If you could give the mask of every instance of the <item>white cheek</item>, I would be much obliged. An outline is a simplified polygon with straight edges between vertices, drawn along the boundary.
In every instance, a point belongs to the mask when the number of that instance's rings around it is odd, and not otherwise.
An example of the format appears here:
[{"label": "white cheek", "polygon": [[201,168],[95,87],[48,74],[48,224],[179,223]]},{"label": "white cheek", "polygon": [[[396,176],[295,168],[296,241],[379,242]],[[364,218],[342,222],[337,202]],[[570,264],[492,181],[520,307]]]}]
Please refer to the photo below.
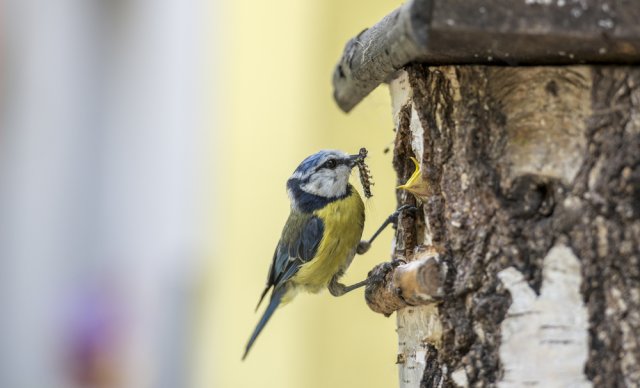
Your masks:
[{"label": "white cheek", "polygon": [[346,166],[342,165],[336,169],[336,173],[340,181],[344,183],[345,184],[345,186],[348,181],[351,171],[351,169]]},{"label": "white cheek", "polygon": [[334,170],[321,170],[313,175],[307,184],[301,185],[301,189],[312,194],[324,197],[337,197],[345,194],[350,172],[347,166],[340,166]]}]

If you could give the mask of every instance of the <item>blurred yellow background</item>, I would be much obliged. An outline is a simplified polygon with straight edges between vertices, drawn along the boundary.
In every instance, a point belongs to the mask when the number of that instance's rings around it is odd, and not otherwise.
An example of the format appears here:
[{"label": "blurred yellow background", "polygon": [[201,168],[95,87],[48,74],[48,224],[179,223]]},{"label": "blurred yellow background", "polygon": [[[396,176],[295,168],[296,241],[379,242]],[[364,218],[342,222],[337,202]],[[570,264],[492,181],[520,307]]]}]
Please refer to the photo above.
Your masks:
[{"label": "blurred yellow background", "polygon": [[[373,25],[401,3],[394,1],[345,1],[79,0],[8,0],[3,2],[4,32],[0,38],[0,274],[0,387],[33,388],[389,387],[397,385],[395,320],[370,312],[360,289],[340,298],[302,294],[274,315],[244,363],[240,361],[244,346],[260,315],[254,312],[289,206],[284,183],[303,158],[322,149],[339,149],[352,153],[367,147],[375,197],[366,201],[367,220],[363,237],[368,238],[395,208],[392,154],[383,152],[394,138],[389,97],[383,86],[347,115],[339,111],[332,97],[331,75],[346,42],[364,28]],[[343,281],[348,284],[362,280],[375,264],[389,259],[392,232],[388,229],[366,255],[357,257]],[[355,173],[352,182],[361,190]]]},{"label": "blurred yellow background", "polygon": [[[253,311],[263,286],[274,248],[290,209],[284,183],[300,161],[308,155],[324,148],[339,149],[352,153],[364,146],[369,150],[369,163],[375,182],[374,197],[366,201],[367,219],[364,235],[367,239],[395,207],[395,200],[391,153],[383,154],[394,138],[388,91],[382,86],[348,115],[341,112],[332,99],[331,74],[346,42],[365,27],[372,25],[401,3],[396,1],[369,1],[365,2],[274,0],[265,2],[229,2],[223,5],[220,21],[214,28],[221,35],[219,73],[212,91],[220,101],[220,116],[212,119],[216,130],[212,143],[216,201],[209,217],[210,235],[204,285],[199,291],[201,307],[198,313],[196,338],[195,387],[388,387],[397,385],[395,319],[372,313],[365,304],[362,289],[335,299],[325,291],[317,295],[301,294],[290,304],[278,310],[261,335],[245,362],[240,361],[244,346],[260,315]],[[392,231],[387,230],[367,254],[356,258],[344,280],[347,285],[361,280],[374,265],[389,258]],[[361,190],[355,172],[351,182]]]}]

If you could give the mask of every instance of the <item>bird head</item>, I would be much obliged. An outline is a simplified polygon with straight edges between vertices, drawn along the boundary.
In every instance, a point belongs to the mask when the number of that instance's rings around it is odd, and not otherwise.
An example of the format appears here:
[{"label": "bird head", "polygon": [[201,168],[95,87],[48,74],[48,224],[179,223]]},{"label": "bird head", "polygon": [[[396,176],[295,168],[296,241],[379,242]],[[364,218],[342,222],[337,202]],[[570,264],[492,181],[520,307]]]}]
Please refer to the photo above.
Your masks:
[{"label": "bird head", "polygon": [[304,159],[297,168],[289,179],[287,183],[289,194],[294,203],[299,195],[311,195],[327,199],[337,198],[347,194],[349,177],[352,169],[356,164],[360,155],[350,155],[340,151],[334,150],[322,150]]}]

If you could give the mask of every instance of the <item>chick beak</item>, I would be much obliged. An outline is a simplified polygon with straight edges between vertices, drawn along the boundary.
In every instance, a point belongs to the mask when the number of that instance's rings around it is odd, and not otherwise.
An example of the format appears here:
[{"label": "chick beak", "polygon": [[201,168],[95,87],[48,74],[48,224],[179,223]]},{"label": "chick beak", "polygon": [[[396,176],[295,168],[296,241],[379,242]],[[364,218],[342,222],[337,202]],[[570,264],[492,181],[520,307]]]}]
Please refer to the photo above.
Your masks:
[{"label": "chick beak", "polygon": [[348,159],[348,164],[350,168],[351,168],[355,167],[357,163],[360,158],[360,155],[358,154],[354,154],[356,155],[350,155]]}]

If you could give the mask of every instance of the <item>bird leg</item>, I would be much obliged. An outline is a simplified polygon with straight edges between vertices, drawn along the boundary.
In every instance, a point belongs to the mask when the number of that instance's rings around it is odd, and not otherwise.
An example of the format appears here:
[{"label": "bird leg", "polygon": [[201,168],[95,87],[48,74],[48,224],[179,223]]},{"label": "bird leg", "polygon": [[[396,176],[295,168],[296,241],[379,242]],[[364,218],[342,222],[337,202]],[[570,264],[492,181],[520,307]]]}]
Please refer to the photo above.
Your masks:
[{"label": "bird leg", "polygon": [[404,260],[392,260],[394,261],[382,263],[369,273],[367,278],[359,282],[349,286],[344,285],[337,280],[344,274],[341,272],[333,276],[328,286],[328,289],[333,296],[338,297],[361,287],[366,286],[372,283],[381,283],[385,277],[387,273],[394,269],[396,267],[401,264],[405,264]]},{"label": "bird leg", "polygon": [[390,224],[397,225],[398,220],[399,216],[403,211],[408,210],[414,211],[418,208],[412,205],[404,205],[400,207],[389,216],[378,229],[368,241],[360,241],[355,251],[359,254],[363,254],[367,252],[370,248],[372,243],[385,228]]},{"label": "bird leg", "polygon": [[[383,223],[368,241],[360,241],[356,249],[357,254],[365,254],[370,248],[372,243],[389,224],[397,225],[399,215],[406,210],[414,211],[418,208],[412,205],[403,205],[391,214]],[[367,285],[372,281],[376,279],[369,277],[364,280],[349,286],[342,284],[337,280],[343,275],[342,271],[333,276],[328,286],[328,289],[331,294],[336,297],[341,296],[349,292]],[[392,267],[396,266],[400,263],[395,263],[387,263]]]},{"label": "bird leg", "polygon": [[343,295],[349,292],[364,286],[368,284],[369,280],[368,278],[364,280],[349,286],[344,285],[338,281],[338,276],[334,275],[331,280],[328,286],[329,291],[333,296],[338,297]]}]

